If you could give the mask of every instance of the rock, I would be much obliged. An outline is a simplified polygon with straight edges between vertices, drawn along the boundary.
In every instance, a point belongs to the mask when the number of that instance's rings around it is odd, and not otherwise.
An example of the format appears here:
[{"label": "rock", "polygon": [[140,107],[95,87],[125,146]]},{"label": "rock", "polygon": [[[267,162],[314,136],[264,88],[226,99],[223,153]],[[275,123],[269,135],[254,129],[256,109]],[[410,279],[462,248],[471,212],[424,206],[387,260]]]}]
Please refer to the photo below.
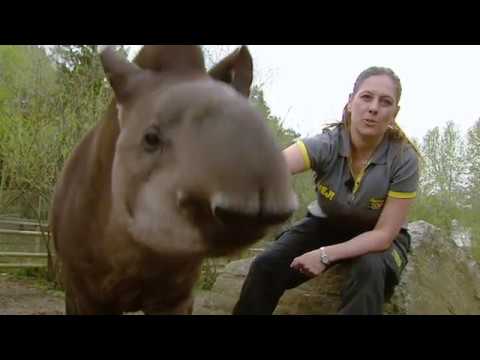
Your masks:
[{"label": "rock", "polygon": [[452,229],[452,235],[451,235],[455,243],[458,247],[465,247],[471,249],[472,245],[472,235],[470,231],[459,224],[458,220],[455,219],[451,221]]},{"label": "rock", "polygon": [[446,237],[444,233],[437,228],[423,221],[419,221],[409,225],[409,229],[412,236],[412,253],[399,285],[396,290],[391,302],[386,307],[386,312],[390,313],[411,314],[476,314],[480,313],[480,270],[478,265],[473,259],[468,251],[457,246],[453,240]]},{"label": "rock", "polygon": [[[447,239],[439,229],[423,221],[419,221],[409,224],[409,229],[412,236],[412,251],[409,257],[409,262],[390,302],[385,305],[385,314],[480,314],[480,270],[478,265],[464,249],[457,247],[452,239]],[[335,314],[340,304],[340,292],[350,270],[348,264],[337,264],[321,276],[311,280],[294,289],[287,290],[282,297],[274,314]],[[240,290],[253,258],[230,262],[218,277],[211,291],[195,304],[194,314],[230,314],[234,305],[238,298]]]}]

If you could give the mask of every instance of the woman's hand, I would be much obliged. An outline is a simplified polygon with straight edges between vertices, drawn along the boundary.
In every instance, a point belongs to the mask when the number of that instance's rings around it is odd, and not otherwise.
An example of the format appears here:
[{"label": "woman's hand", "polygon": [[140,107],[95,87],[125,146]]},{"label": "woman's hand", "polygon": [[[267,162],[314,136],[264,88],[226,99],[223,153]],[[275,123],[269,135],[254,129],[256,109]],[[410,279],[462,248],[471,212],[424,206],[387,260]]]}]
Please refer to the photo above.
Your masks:
[{"label": "woman's hand", "polygon": [[306,253],[294,259],[291,264],[290,267],[299,271],[309,277],[315,277],[321,274],[327,267],[321,262],[320,250],[318,249]]}]

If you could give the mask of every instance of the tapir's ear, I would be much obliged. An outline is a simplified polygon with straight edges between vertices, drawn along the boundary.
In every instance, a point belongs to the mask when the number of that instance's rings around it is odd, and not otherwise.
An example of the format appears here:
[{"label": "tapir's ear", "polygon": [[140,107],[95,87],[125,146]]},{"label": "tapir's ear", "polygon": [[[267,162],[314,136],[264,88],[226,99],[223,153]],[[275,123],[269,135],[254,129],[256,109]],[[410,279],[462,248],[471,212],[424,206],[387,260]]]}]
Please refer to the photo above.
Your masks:
[{"label": "tapir's ear", "polygon": [[140,73],[141,69],[138,66],[119,56],[111,46],[108,46],[102,50],[100,54],[102,65],[108,80],[112,87],[116,98],[119,103],[125,102],[128,98],[131,92],[131,80],[136,74]]},{"label": "tapir's ear", "polygon": [[246,97],[249,97],[253,76],[253,63],[251,55],[247,47],[243,46],[234,52],[226,57],[217,64],[209,71],[209,75],[214,78],[229,84]]}]

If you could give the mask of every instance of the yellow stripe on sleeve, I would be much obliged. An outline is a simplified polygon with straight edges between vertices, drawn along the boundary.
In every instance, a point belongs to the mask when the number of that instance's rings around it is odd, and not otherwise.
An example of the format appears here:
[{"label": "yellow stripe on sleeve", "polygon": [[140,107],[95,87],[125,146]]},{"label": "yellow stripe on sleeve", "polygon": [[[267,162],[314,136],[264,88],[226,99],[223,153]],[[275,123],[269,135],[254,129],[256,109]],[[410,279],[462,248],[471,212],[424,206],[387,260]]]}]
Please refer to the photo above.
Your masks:
[{"label": "yellow stripe on sleeve", "polygon": [[304,161],[306,168],[307,169],[311,169],[311,163],[310,158],[307,151],[305,144],[301,141],[297,141],[297,144],[303,156]]},{"label": "yellow stripe on sleeve", "polygon": [[403,263],[401,258],[396,249],[393,249],[392,252],[393,257],[397,266],[401,271],[402,269],[402,263]]},{"label": "yellow stripe on sleeve", "polygon": [[388,196],[393,198],[404,199],[411,199],[416,198],[416,192],[401,192],[389,191]]}]

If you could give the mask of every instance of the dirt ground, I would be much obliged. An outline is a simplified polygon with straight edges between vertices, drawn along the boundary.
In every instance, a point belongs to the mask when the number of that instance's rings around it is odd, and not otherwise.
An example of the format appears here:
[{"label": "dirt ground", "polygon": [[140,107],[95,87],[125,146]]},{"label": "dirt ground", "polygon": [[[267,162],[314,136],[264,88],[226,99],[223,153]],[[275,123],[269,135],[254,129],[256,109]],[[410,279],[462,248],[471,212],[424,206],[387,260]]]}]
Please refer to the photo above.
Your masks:
[{"label": "dirt ground", "polygon": [[17,278],[10,274],[6,273],[0,273],[0,315],[60,315],[64,314],[64,301],[62,292],[50,290],[38,284],[34,279],[22,278]]},{"label": "dirt ground", "polygon": [[[0,315],[65,315],[64,304],[64,294],[60,291],[55,291],[41,285],[34,279],[16,277],[8,273],[0,273]],[[198,315],[209,314],[202,305],[207,292],[198,291],[195,301],[196,305],[194,311],[194,315]],[[140,315],[143,313],[135,313],[135,315]]]}]

